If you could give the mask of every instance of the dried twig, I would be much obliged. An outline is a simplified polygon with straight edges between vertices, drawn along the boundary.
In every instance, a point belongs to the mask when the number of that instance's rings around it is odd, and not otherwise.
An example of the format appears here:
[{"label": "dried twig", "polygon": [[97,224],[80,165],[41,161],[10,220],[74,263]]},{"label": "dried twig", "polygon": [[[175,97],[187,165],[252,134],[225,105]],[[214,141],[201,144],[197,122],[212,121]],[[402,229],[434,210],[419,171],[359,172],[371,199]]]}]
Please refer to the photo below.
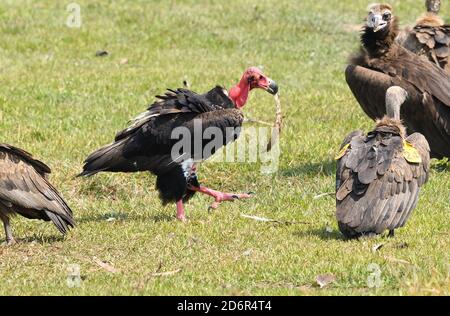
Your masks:
[{"label": "dried twig", "polygon": [[329,192],[325,193],[322,193],[313,197],[314,200],[327,196],[334,196],[335,194],[335,192]]},{"label": "dried twig", "polygon": [[114,267],[110,264],[107,263],[101,260],[96,257],[93,257],[92,259],[98,266],[107,271],[114,274],[115,273],[119,272],[119,270]]},{"label": "dried twig", "polygon": [[269,223],[273,223],[286,225],[303,224],[309,225],[311,223],[306,222],[292,221],[283,221],[277,220],[261,217],[243,214],[240,216],[249,219],[251,219],[256,221]]},{"label": "dried twig", "polygon": [[269,152],[279,139],[282,127],[282,112],[280,99],[278,94],[277,93],[274,97],[275,102],[276,106],[276,117],[273,129],[271,138],[268,144],[267,145],[267,152]]},{"label": "dried twig", "polygon": [[255,123],[268,126],[272,126],[272,124],[267,122],[251,118],[245,118],[244,121],[244,123]]},{"label": "dried twig", "polygon": [[176,274],[182,271],[182,269],[180,268],[172,271],[162,272],[156,272],[151,274],[151,276],[156,277],[160,277],[171,276]]},{"label": "dried twig", "polygon": [[388,256],[384,256],[384,258],[388,261],[395,263],[407,264],[408,265],[413,265],[413,264],[407,261],[402,259],[398,259],[393,257]]}]

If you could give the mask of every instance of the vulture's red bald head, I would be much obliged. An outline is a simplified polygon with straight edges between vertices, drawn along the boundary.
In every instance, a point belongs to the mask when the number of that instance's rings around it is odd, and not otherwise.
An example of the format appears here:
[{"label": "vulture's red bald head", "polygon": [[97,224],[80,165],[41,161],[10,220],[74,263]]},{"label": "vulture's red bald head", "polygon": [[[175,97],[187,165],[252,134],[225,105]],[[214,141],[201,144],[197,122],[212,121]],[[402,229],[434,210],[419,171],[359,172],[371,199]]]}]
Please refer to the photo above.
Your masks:
[{"label": "vulture's red bald head", "polygon": [[252,89],[259,88],[264,90],[272,94],[276,94],[278,91],[278,87],[276,83],[264,74],[259,68],[255,67],[249,67],[244,73],[239,83],[234,87],[230,89],[229,94],[234,103],[237,108],[242,108],[248,100],[249,93]]}]

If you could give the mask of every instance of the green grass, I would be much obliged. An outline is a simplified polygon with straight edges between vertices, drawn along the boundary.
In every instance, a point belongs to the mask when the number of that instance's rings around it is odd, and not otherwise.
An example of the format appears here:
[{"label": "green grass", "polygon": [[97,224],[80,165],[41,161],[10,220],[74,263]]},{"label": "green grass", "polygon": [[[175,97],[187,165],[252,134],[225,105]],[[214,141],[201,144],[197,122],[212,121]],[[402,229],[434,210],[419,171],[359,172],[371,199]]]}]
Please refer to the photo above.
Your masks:
[{"label": "green grass", "polygon": [[[433,168],[430,181],[423,189],[419,204],[407,226],[398,231],[394,240],[381,237],[356,241],[343,241],[335,223],[333,197],[313,198],[317,194],[334,191],[334,155],[345,135],[358,128],[368,130],[374,125],[363,113],[345,83],[344,72],[347,56],[358,47],[358,32],[351,30],[363,19],[368,1],[357,0],[305,1],[234,0],[230,1],[80,1],[83,27],[73,30],[65,26],[67,15],[65,2],[11,0],[0,3],[0,140],[24,148],[53,167],[52,180],[73,208],[78,226],[63,240],[51,224],[16,218],[12,225],[20,243],[12,247],[0,247],[0,295],[48,294],[79,295],[338,295],[450,295],[449,269],[450,171]],[[93,150],[111,141],[115,132],[126,126],[127,120],[144,110],[156,95],[168,87],[178,87],[187,78],[195,91],[203,92],[218,83],[229,86],[237,81],[245,67],[262,64],[265,72],[279,82],[285,117],[279,172],[271,176],[260,174],[260,164],[204,164],[199,175],[209,186],[230,191],[255,191],[258,195],[251,200],[225,204],[210,215],[207,211],[210,198],[198,195],[187,205],[188,225],[174,221],[174,206],[162,207],[154,189],[154,177],[147,174],[104,174],[88,180],[73,178],[81,169],[83,159]],[[267,93],[254,92],[244,112],[252,117],[272,121],[274,114],[273,100]],[[404,23],[413,23],[423,10],[422,0],[392,1]],[[83,281],[81,287],[71,288],[65,284],[70,264],[79,264]],[[383,287],[371,289],[367,286],[371,262],[380,266]],[[301,223],[278,225],[258,222],[240,217],[242,213]],[[336,275],[336,282],[323,289],[314,286],[316,276],[329,273]],[[119,271],[111,273],[95,264],[93,256],[107,262]],[[182,268],[181,272],[167,276],[154,277],[151,273],[172,271]],[[95,51],[107,49],[111,55],[103,58],[95,57]],[[442,12],[450,12],[450,1],[444,1]],[[373,252],[372,246],[385,244],[380,250]],[[118,62],[127,57],[128,65]]]}]

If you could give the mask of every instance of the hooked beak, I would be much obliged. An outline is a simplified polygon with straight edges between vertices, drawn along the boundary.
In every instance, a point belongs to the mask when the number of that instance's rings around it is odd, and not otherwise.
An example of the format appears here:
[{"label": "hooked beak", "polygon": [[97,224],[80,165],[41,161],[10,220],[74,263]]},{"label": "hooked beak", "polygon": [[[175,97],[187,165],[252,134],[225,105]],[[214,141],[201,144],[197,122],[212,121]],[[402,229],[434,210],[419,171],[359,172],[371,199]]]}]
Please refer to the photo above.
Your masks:
[{"label": "hooked beak", "polygon": [[370,17],[369,24],[368,22],[369,27],[373,28],[373,30],[375,33],[381,30],[386,27],[387,23],[388,22],[384,21],[382,15],[378,15],[378,14]]},{"label": "hooked beak", "polygon": [[268,79],[269,83],[269,84],[266,89],[267,92],[273,95],[277,94],[279,89],[277,83],[271,79]]}]

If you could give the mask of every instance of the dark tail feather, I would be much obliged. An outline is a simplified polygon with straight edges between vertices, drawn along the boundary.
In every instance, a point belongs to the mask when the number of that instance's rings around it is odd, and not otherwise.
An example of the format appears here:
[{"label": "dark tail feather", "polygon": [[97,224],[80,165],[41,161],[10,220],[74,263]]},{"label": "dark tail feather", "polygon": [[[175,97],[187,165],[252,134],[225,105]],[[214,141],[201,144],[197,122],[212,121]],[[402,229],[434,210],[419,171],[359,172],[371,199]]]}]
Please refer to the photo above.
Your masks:
[{"label": "dark tail feather", "polygon": [[62,234],[66,234],[69,230],[69,227],[74,227],[75,225],[73,218],[69,217],[62,216],[46,210],[46,214],[57,228]]},{"label": "dark tail feather", "polygon": [[93,153],[85,160],[85,164],[82,171],[77,177],[87,177],[95,175],[97,173],[104,171],[113,171],[126,161],[125,160],[122,155],[124,146],[127,139],[124,139],[117,142],[110,144],[99,149]]}]

